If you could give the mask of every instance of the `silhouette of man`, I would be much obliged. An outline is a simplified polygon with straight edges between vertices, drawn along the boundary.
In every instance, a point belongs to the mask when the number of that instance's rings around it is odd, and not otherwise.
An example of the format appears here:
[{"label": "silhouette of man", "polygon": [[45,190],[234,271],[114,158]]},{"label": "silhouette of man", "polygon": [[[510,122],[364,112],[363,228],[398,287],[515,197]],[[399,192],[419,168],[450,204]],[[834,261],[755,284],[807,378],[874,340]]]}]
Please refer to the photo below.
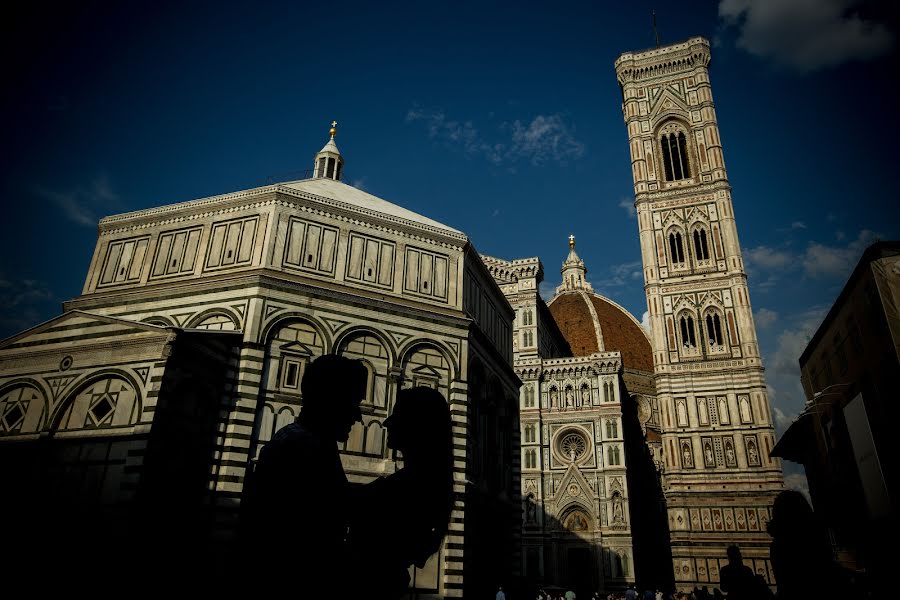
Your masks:
[{"label": "silhouette of man", "polygon": [[729,563],[721,568],[720,579],[722,591],[728,594],[728,599],[745,600],[752,600],[757,598],[755,577],[751,568],[743,564],[741,552],[737,545],[731,545],[726,549]]},{"label": "silhouette of man", "polygon": [[245,514],[248,540],[252,545],[248,552],[257,558],[257,568],[269,562],[280,563],[290,560],[291,586],[297,585],[312,597],[336,584],[330,577],[344,557],[344,540],[346,533],[348,483],[342,467],[336,442],[346,441],[353,424],[361,420],[360,402],[364,398],[367,385],[367,371],[360,362],[335,355],[323,355],[309,364],[301,383],[302,409],[297,421],[280,429],[263,448],[245,493]]}]

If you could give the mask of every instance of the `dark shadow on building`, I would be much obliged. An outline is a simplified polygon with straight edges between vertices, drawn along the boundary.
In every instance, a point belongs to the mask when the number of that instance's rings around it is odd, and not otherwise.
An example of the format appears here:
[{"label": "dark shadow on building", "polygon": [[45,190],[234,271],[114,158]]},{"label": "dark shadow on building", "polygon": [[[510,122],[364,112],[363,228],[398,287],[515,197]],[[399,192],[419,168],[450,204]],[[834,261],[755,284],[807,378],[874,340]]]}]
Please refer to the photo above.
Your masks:
[{"label": "dark shadow on building", "polygon": [[671,550],[665,498],[661,482],[661,474],[645,441],[647,435],[654,435],[655,431],[642,429],[638,416],[637,404],[632,397],[623,394],[622,415],[625,442],[626,474],[628,483],[636,585],[641,589],[674,589],[673,563]]}]

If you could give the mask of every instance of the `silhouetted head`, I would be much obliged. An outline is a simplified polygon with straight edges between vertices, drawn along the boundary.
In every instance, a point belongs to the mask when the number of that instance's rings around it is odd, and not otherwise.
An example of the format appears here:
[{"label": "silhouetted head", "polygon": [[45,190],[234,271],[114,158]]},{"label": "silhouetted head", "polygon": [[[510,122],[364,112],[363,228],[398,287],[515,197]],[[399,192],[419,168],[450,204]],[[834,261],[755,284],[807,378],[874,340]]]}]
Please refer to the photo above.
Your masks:
[{"label": "silhouetted head", "polygon": [[336,355],[328,354],[317,358],[307,366],[301,383],[302,401],[302,419],[308,423],[314,423],[327,435],[338,441],[346,441],[354,423],[361,420],[360,403],[367,392],[368,373],[361,362]]},{"label": "silhouetted head", "polygon": [[801,532],[814,528],[814,515],[811,507],[803,494],[794,490],[784,490],[776,498],[773,505],[772,518],[767,527],[770,535],[774,536],[792,531]]},{"label": "silhouetted head", "polygon": [[742,564],[742,557],[740,549],[737,545],[729,545],[726,552],[730,563]]},{"label": "silhouetted head", "polygon": [[[448,403],[437,390],[426,387],[415,387],[398,391],[397,400],[391,415],[383,424],[388,432],[387,446],[401,452],[405,463],[443,460],[449,457],[451,424]],[[433,462],[435,468],[439,467],[441,463]]]}]

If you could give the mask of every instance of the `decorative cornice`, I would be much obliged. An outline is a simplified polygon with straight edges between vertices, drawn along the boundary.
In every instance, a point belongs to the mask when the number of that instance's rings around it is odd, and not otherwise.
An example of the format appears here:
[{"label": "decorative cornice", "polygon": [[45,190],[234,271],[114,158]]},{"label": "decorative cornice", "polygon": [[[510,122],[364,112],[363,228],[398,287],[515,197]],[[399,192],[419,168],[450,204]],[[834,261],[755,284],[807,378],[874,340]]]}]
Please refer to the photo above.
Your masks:
[{"label": "decorative cornice", "polygon": [[655,203],[665,199],[674,198],[690,198],[705,194],[709,194],[715,196],[717,192],[725,191],[730,192],[732,188],[727,180],[724,179],[713,182],[695,184],[688,187],[675,188],[658,191],[641,192],[636,195],[636,203]]},{"label": "decorative cornice", "polygon": [[620,86],[628,83],[666,77],[670,77],[674,74],[690,71],[697,68],[707,68],[710,61],[710,49],[709,42],[703,37],[693,37],[684,42],[642,51],[623,53],[615,62],[615,69]]},{"label": "decorative cornice", "polygon": [[482,260],[495,280],[504,283],[516,283],[520,279],[534,277],[539,282],[543,280],[543,266],[538,256],[509,261],[486,255],[481,255]]},{"label": "decorative cornice", "polygon": [[[395,216],[277,184],[264,187],[112,216],[101,219],[99,226],[100,236],[104,236],[192,221],[225,214],[276,206],[290,206],[309,213],[381,231],[408,236],[416,240],[457,249],[464,247],[468,239],[465,234]],[[283,197],[313,202],[312,206],[298,204]],[[360,220],[361,215],[370,218],[375,222]],[[253,200],[271,194],[269,198]]]}]

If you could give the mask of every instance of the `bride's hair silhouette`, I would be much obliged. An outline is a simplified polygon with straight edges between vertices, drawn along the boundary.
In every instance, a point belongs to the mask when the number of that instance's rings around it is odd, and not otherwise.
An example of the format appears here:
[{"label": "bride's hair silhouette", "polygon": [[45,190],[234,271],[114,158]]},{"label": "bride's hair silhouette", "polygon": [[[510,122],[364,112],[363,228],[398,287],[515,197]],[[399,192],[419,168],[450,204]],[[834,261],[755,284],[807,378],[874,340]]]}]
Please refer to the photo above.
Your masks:
[{"label": "bride's hair silhouette", "polygon": [[399,391],[392,415],[383,423],[388,432],[388,446],[401,454],[404,467],[388,477],[376,480],[360,489],[350,528],[351,552],[356,558],[366,594],[384,598],[399,597],[406,589],[408,582],[407,570],[410,565],[423,566],[429,557],[437,552],[446,533],[453,502],[451,423],[448,403],[438,391],[424,386]]}]

